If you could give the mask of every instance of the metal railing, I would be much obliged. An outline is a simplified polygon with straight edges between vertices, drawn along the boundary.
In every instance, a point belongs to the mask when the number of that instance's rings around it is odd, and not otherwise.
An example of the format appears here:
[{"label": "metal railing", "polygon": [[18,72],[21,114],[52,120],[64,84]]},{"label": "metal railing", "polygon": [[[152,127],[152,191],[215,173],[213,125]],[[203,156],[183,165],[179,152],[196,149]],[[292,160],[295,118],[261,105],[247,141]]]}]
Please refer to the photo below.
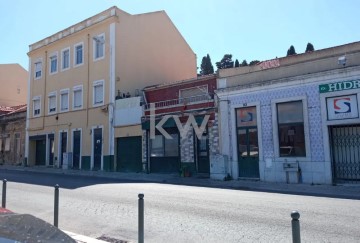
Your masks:
[{"label": "metal railing", "polygon": [[213,95],[209,93],[205,94],[196,96],[181,98],[169,100],[159,101],[160,102],[149,103],[144,105],[145,110],[149,110],[151,104],[154,104],[157,109],[173,107],[182,105],[186,105],[196,103],[203,103],[213,101]]}]

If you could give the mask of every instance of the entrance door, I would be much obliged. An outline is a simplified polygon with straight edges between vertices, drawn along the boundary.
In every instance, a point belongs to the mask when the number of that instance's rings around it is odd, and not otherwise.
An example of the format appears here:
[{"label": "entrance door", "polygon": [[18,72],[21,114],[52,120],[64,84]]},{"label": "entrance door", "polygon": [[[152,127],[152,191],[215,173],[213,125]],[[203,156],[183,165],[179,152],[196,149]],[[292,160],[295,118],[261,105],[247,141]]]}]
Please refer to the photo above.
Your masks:
[{"label": "entrance door", "polygon": [[45,165],[46,161],[46,140],[44,139],[42,140],[36,140],[36,158],[35,165]]},{"label": "entrance door", "polygon": [[74,131],[73,134],[73,169],[79,169],[80,167],[80,155],[81,137],[81,131]]},{"label": "entrance door", "polygon": [[248,178],[259,178],[259,171],[258,136],[256,127],[246,127],[237,129],[238,146],[238,150],[239,172],[239,177]]},{"label": "entrance door", "polygon": [[134,136],[136,137],[128,137],[118,138],[117,141],[117,171],[124,172],[141,172],[142,170],[142,137],[138,136]]},{"label": "entrance door", "polygon": [[101,170],[102,149],[102,128],[95,128],[93,131],[93,154],[94,164],[93,169],[96,170]]},{"label": "entrance door", "polygon": [[49,151],[48,149],[49,155],[49,165],[51,165],[51,167],[54,163],[54,135],[52,134],[50,135],[48,135],[49,147]]},{"label": "entrance door", "polygon": [[196,136],[197,142],[197,159],[198,173],[210,173],[209,151],[208,140],[208,135],[206,131],[205,131],[202,136],[199,140]]},{"label": "entrance door", "polygon": [[67,132],[61,132],[60,135],[60,167],[62,167],[63,163],[63,153],[66,153],[67,151]]},{"label": "entrance door", "polygon": [[360,126],[358,123],[357,125],[337,126],[333,126],[329,128],[331,145],[332,160],[333,172],[333,177],[335,182],[341,182],[360,183]]}]

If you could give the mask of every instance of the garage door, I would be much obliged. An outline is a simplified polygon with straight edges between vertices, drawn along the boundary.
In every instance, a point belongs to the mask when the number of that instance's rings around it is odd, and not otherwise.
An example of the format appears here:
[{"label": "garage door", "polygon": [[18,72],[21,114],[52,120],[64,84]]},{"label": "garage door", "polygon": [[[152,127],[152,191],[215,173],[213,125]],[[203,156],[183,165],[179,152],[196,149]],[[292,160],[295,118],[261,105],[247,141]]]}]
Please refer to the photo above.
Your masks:
[{"label": "garage door", "polygon": [[130,137],[118,138],[117,141],[117,171],[124,172],[141,172],[142,170],[142,138],[141,136],[138,136],[134,137]]}]

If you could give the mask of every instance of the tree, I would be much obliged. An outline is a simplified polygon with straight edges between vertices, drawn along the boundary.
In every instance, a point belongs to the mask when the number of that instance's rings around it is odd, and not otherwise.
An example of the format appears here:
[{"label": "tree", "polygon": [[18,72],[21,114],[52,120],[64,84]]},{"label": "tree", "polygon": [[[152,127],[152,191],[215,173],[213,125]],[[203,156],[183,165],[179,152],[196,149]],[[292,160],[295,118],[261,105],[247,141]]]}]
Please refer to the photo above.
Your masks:
[{"label": "tree", "polygon": [[244,59],[240,65],[241,67],[244,66],[248,66],[248,64],[246,60]]},{"label": "tree", "polygon": [[214,69],[212,63],[211,64],[211,59],[208,53],[206,57],[205,55],[202,59],[201,68],[200,74],[203,75],[213,74],[214,73]]},{"label": "tree", "polygon": [[223,58],[222,58],[220,62],[216,62],[216,65],[218,69],[222,69],[233,68],[234,66],[234,62],[232,60],[232,54],[225,54]]},{"label": "tree", "polygon": [[305,53],[314,51],[315,50],[313,45],[309,42],[309,44],[308,42],[306,48]]},{"label": "tree", "polygon": [[258,60],[254,60],[250,62],[249,65],[250,66],[256,65],[257,64],[261,62]]},{"label": "tree", "polygon": [[235,62],[235,67],[239,67],[240,65],[238,59],[236,59]]},{"label": "tree", "polygon": [[296,55],[297,54],[293,45],[291,45],[287,52],[287,56],[294,55]]}]

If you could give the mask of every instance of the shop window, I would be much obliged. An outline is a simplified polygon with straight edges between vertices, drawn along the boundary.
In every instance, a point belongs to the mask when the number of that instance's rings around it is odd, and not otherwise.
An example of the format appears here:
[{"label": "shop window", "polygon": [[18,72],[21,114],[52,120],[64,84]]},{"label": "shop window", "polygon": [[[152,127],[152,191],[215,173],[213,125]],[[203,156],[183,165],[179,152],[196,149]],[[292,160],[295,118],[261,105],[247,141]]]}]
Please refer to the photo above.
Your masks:
[{"label": "shop window", "polygon": [[277,103],[276,107],[277,111],[278,132],[279,140],[279,157],[306,157],[306,151],[304,129],[303,101],[294,101],[281,103]]},{"label": "shop window", "polygon": [[179,137],[178,133],[174,133],[170,134],[169,132],[169,135],[173,138],[171,139],[167,139],[162,135],[155,135],[155,139],[150,139],[150,149],[151,151],[150,156],[153,157],[175,157],[179,155]]}]

